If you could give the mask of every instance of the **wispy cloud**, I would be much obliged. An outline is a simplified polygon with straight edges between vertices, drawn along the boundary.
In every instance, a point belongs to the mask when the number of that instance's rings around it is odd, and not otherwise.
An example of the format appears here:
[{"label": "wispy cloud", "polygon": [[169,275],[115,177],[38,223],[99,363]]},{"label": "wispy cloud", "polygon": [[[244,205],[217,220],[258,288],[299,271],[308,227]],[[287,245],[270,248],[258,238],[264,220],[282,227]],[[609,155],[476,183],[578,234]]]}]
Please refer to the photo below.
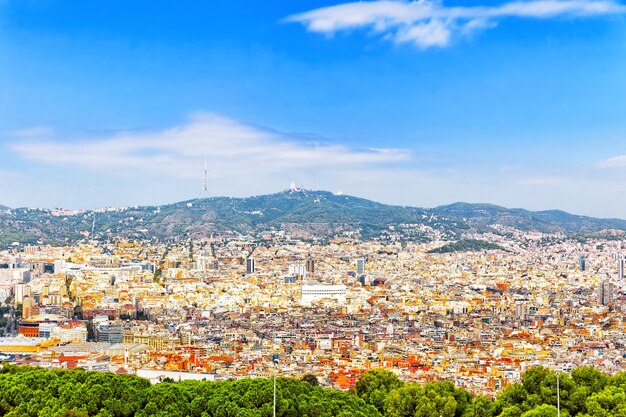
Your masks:
[{"label": "wispy cloud", "polygon": [[619,168],[626,167],[626,155],[618,155],[598,162],[596,165],[599,168]]},{"label": "wispy cloud", "polygon": [[7,131],[5,132],[1,132],[2,136],[7,136],[17,138],[22,138],[26,139],[33,138],[41,138],[50,137],[54,135],[54,131],[52,128],[45,126],[35,126],[29,128],[14,130]]},{"label": "wispy cloud", "polygon": [[[515,165],[467,164],[467,155],[463,153],[443,158],[420,156],[419,146],[413,151],[382,146],[372,147],[346,146],[318,136],[286,133],[244,123],[215,114],[199,114],[178,125],[160,130],[138,130],[96,134],[90,131],[79,135],[47,129],[30,129],[22,132],[0,133],[5,158],[21,168],[14,177],[5,165],[0,167],[0,204],[11,206],[71,206],[75,207],[166,203],[201,196],[204,159],[208,161],[209,195],[243,196],[278,191],[293,181],[308,188],[335,190],[389,203],[423,206],[432,206],[457,201],[486,201],[502,205],[535,209],[558,208],[581,213],[619,216],[618,208],[606,203],[598,210],[598,201],[609,201],[614,194],[624,190],[624,181],[615,172],[596,169],[587,172],[576,166],[571,169],[551,171],[545,166],[531,160],[514,160]],[[609,167],[626,166],[626,155],[609,159],[597,165]]]},{"label": "wispy cloud", "polygon": [[332,143],[303,141],[299,136],[283,133],[246,124],[214,114],[201,114],[195,116],[187,123],[157,132],[129,132],[101,138],[70,141],[63,141],[47,139],[35,139],[29,135],[29,140],[22,139],[9,144],[10,148],[24,158],[44,163],[107,171],[113,173],[157,172],[174,177],[196,177],[204,157],[210,162],[212,175],[224,177],[243,173],[257,175],[295,170],[321,170],[336,167],[344,168],[373,166],[410,160],[410,152],[399,149],[358,149]]},{"label": "wispy cloud", "polygon": [[520,185],[525,186],[560,186],[568,182],[568,178],[555,176],[534,176],[532,177],[522,178],[518,181]]},{"label": "wispy cloud", "polygon": [[447,7],[439,0],[420,0],[409,2],[381,0],[382,1],[354,2],[320,8],[286,17],[285,21],[301,23],[310,31],[330,35],[343,31],[367,28],[396,43],[411,43],[421,48],[448,46],[454,37],[463,36],[488,28],[495,27],[500,19],[514,17],[534,19],[544,19],[560,17],[585,17],[626,13],[626,6],[614,0],[550,0],[514,1],[495,6]]}]

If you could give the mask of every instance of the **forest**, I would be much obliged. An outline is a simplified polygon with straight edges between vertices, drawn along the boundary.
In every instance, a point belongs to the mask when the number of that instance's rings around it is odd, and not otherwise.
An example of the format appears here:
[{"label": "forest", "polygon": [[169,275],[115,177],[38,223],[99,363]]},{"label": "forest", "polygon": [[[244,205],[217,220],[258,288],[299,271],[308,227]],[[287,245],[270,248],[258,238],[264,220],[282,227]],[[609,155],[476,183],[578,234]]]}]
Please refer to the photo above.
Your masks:
[{"label": "forest", "polygon": [[[520,382],[508,385],[493,398],[473,395],[448,381],[435,381],[424,385],[402,382],[391,371],[379,369],[367,372],[358,380],[355,389],[345,392],[320,387],[315,376],[307,375],[301,379],[281,378],[277,379],[277,417],[349,417],[411,417],[527,417],[558,416],[557,401],[563,417],[582,416],[626,416],[626,372],[609,376],[592,367],[579,367],[568,373],[558,374],[559,395],[557,399],[557,374],[543,367],[534,367],[525,372]],[[256,417],[273,416],[273,381],[269,379],[245,379],[216,382],[206,381],[167,381],[153,385],[148,380],[133,376],[77,370],[47,370],[40,368],[2,364],[0,371],[0,415],[8,416],[83,417],[87,416],[126,417],[135,416]]]}]

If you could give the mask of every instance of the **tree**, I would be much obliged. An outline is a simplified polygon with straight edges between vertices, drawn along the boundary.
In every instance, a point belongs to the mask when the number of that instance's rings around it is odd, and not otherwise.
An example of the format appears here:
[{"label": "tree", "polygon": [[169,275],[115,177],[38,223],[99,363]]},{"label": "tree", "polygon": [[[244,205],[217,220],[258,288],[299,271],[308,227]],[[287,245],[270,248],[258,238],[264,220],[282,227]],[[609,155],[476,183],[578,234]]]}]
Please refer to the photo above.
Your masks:
[{"label": "tree", "polygon": [[59,417],[88,417],[88,414],[84,412],[75,410],[71,409],[73,410],[66,410],[59,414]]},{"label": "tree", "polygon": [[506,407],[505,407],[499,415],[499,417],[519,417],[523,414],[522,410],[519,406],[515,405],[511,405]]},{"label": "tree", "polygon": [[75,317],[80,320],[84,319],[83,318],[83,312],[82,305],[76,305],[74,308],[74,317]]},{"label": "tree", "polygon": [[420,416],[426,415],[433,404],[426,396],[423,387],[416,383],[412,383],[393,390],[385,399],[385,415],[389,417],[397,417]]},{"label": "tree", "polygon": [[451,382],[445,381],[443,382],[434,382],[427,384],[423,387],[416,383],[411,383],[395,389],[389,393],[385,400],[385,414],[390,417],[462,417],[470,409],[469,404],[471,398],[470,394],[463,390],[456,388]]},{"label": "tree", "polygon": [[522,384],[527,393],[532,394],[540,394],[543,381],[549,376],[552,372],[546,368],[539,366],[528,369],[524,374],[522,378]]},{"label": "tree", "polygon": [[528,392],[526,391],[521,383],[515,383],[510,385],[509,385],[498,395],[493,407],[493,415],[502,415],[508,407],[515,407],[515,409],[509,410],[507,415],[514,415],[519,416],[524,411],[528,411],[521,408],[524,404],[528,397]]},{"label": "tree", "polygon": [[[545,404],[541,404],[543,405],[538,406],[533,409],[522,414],[522,417],[557,417],[558,415],[557,407],[551,405]],[[567,412],[565,410],[560,415],[567,415]]]},{"label": "tree", "polygon": [[379,369],[375,369],[364,374],[358,381],[355,388],[358,396],[364,400],[367,403],[372,405],[381,412],[383,412],[385,399],[392,390],[399,388],[403,386],[403,382],[399,380],[397,376],[388,370]]},{"label": "tree", "polygon": [[450,399],[454,400],[455,407],[453,413],[454,416],[459,417],[463,416],[471,401],[471,396],[467,391],[457,388],[451,381],[443,381],[439,382],[431,382],[425,386],[426,395],[439,401],[440,406],[444,402],[451,403]]},{"label": "tree", "polygon": [[626,415],[626,392],[621,387],[607,386],[605,389],[588,397],[586,401],[586,406],[588,414],[592,416],[621,416]]},{"label": "tree", "polygon": [[609,383],[609,377],[596,368],[589,366],[584,366],[573,369],[571,376],[576,385],[586,387],[588,387],[592,393],[601,391]]},{"label": "tree", "polygon": [[472,404],[473,411],[472,415],[476,417],[492,417],[493,413],[494,402],[487,397],[482,396],[478,396],[473,399]]},{"label": "tree", "polygon": [[306,374],[300,379],[304,382],[306,382],[312,386],[319,386],[320,384],[316,376],[312,374]]}]

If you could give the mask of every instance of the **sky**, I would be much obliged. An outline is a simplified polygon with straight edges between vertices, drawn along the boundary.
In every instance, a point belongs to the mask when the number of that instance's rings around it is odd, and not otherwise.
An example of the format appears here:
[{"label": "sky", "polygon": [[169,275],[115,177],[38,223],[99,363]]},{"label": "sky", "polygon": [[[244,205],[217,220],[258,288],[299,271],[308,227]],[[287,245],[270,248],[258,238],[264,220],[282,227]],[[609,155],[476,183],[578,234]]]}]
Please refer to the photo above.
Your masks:
[{"label": "sky", "polygon": [[[535,210],[560,209],[593,216],[626,218],[626,2],[611,0],[530,0],[510,1],[446,0],[341,2],[308,0],[261,2],[233,0],[225,2],[116,0],[0,0],[0,204],[9,206],[86,208],[167,203],[207,196],[244,196],[278,192],[293,182],[306,188],[341,192],[392,204],[432,207],[457,201],[483,202]],[[202,186],[206,160],[209,192]]]}]

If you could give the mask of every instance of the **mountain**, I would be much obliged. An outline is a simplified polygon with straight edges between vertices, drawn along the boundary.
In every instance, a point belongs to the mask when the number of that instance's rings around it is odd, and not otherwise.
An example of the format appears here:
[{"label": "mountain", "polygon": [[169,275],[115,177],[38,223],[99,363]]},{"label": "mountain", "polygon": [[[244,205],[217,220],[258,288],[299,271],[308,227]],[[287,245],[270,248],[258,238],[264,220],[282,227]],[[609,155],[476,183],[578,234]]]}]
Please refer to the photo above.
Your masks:
[{"label": "mountain", "polygon": [[613,229],[626,230],[626,220],[616,219],[602,219],[585,216],[574,215],[560,210],[532,211],[516,208],[511,209],[491,204],[472,204],[460,202],[435,208],[432,210],[440,215],[466,223],[472,228],[483,229],[496,225],[512,227],[524,231],[536,231],[550,233],[560,232],[569,233],[579,233],[594,232],[606,229]]},{"label": "mountain", "polygon": [[412,241],[459,240],[468,232],[483,232],[500,233],[499,225],[526,231],[555,232],[572,234],[596,232],[608,229],[626,230],[626,221],[618,219],[601,219],[574,215],[557,210],[536,212],[520,209],[512,209],[486,204],[457,203],[430,209],[388,205],[361,198],[322,191],[294,189],[273,194],[242,198],[216,197],[190,200],[167,205],[71,212],[61,210],[20,208],[0,211],[0,246],[13,242],[63,244],[82,240],[94,230],[97,239],[119,237],[168,240],[180,237],[202,238],[212,235],[263,235],[284,231],[301,238],[326,238],[339,235],[360,237],[365,239],[395,237]]},{"label": "mountain", "polygon": [[[440,222],[424,209],[409,207],[391,206],[352,196],[338,195],[328,192],[296,189],[273,194],[242,198],[219,197],[190,200],[158,207],[146,207],[127,210],[123,213],[111,212],[96,215],[96,230],[102,232],[123,233],[128,232],[129,227],[135,231],[162,238],[184,235],[198,237],[218,233],[230,232],[248,234],[285,230],[302,237],[329,236],[344,233],[356,233],[365,237],[377,236],[389,229],[389,225],[428,223],[434,228],[448,234],[453,232],[449,222]],[[133,217],[134,221],[128,224],[128,217]],[[426,239],[425,235],[417,238]]]}]

